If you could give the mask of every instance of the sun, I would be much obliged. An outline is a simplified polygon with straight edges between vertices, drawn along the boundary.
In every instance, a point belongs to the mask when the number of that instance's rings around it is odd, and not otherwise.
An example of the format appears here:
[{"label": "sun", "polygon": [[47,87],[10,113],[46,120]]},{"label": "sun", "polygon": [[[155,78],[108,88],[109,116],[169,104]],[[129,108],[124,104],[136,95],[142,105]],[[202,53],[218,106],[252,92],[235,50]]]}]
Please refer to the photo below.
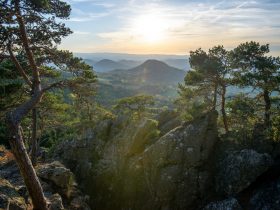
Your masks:
[{"label": "sun", "polygon": [[139,40],[151,43],[156,43],[162,41],[166,36],[167,27],[166,22],[164,19],[157,15],[153,14],[146,14],[148,15],[143,15],[135,18],[132,22],[132,30],[133,36],[137,37]]}]

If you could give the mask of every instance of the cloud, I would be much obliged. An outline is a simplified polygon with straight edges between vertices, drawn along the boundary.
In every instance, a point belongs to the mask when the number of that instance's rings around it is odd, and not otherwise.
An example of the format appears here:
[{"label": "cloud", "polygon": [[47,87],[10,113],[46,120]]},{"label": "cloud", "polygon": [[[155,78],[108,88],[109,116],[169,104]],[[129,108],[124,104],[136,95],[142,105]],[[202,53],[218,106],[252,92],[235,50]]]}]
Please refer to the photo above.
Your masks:
[{"label": "cloud", "polygon": [[[135,22],[143,17],[149,16],[161,19],[165,26],[161,30],[166,34],[165,38],[161,44],[173,44],[179,46],[179,43],[185,43],[184,47],[205,43],[215,44],[217,42],[223,43],[224,42],[231,43],[239,42],[250,38],[263,41],[267,40],[279,44],[280,30],[278,22],[280,18],[280,0],[247,0],[249,1],[237,0],[230,1],[222,0],[202,0],[198,1],[174,0],[131,0],[127,1],[121,0],[103,0],[105,1],[96,0],[92,1],[88,0],[68,0],[75,3],[88,1],[84,4],[97,9],[96,13],[92,12],[84,12],[82,7],[74,6],[73,11],[73,17],[68,21],[79,22],[88,22],[94,24],[104,24],[104,30],[100,29],[96,33],[98,41],[106,44],[106,46],[117,44],[128,46],[130,42],[132,46],[142,38],[139,34],[135,33]],[[109,19],[103,17],[111,17],[113,21]],[[85,31],[81,28],[80,31]],[[116,22],[118,26],[114,25]]]}]

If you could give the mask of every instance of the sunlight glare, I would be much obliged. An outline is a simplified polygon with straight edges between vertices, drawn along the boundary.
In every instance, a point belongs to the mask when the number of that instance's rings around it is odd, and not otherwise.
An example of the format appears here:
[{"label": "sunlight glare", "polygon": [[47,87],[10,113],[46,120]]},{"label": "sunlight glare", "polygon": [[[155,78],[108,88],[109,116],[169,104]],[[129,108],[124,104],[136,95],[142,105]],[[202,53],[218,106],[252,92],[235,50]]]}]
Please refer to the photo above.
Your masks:
[{"label": "sunlight glare", "polygon": [[138,17],[133,20],[132,25],[132,31],[133,35],[140,39],[142,41],[151,42],[149,43],[154,43],[162,41],[166,36],[167,26],[166,21],[162,18],[157,15],[151,14],[147,15],[143,15]]}]

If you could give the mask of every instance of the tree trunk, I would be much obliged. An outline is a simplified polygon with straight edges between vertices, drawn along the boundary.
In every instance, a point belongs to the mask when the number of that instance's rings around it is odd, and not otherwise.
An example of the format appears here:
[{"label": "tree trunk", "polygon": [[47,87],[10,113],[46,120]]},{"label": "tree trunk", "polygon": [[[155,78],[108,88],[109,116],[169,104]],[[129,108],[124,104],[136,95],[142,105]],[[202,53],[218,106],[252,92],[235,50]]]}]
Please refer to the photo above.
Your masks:
[{"label": "tree trunk", "polygon": [[13,119],[13,115],[9,115],[9,117],[7,117],[7,122],[9,133],[9,142],[17,164],[20,170],[20,172],[24,180],[26,186],[28,190],[30,196],[32,200],[34,210],[48,210],[46,200],[45,200],[42,188],[38,178],[30,160],[23,142],[22,134],[20,130],[20,124],[16,123]]},{"label": "tree trunk", "polygon": [[265,126],[268,127],[270,126],[270,111],[271,105],[270,94],[268,90],[264,90],[263,97],[264,97],[265,107],[264,122]]},{"label": "tree trunk", "polygon": [[225,99],[226,95],[226,86],[223,85],[222,88],[222,96],[221,109],[223,120],[223,122],[226,133],[228,132],[228,125],[227,118],[225,110],[225,103],[226,97]]},{"label": "tree trunk", "polygon": [[27,115],[27,113],[33,109],[37,103],[39,103],[42,97],[43,93],[40,84],[35,91],[31,99],[24,103],[18,107],[13,111],[7,114],[6,119],[7,124],[9,133],[9,142],[11,146],[12,153],[14,154],[16,162],[20,170],[20,172],[23,178],[28,191],[33,203],[34,209],[39,210],[48,210],[46,200],[45,200],[42,188],[38,178],[30,160],[26,149],[23,142],[22,134],[20,130],[20,123],[23,117]]},{"label": "tree trunk", "polygon": [[19,33],[21,40],[22,47],[23,46],[32,71],[32,81],[31,81],[18,61],[13,53],[11,43],[9,43],[8,48],[9,53],[11,58],[17,69],[21,74],[27,83],[32,89],[32,95],[30,99],[16,108],[15,110],[7,114],[6,119],[9,130],[9,142],[22,176],[32,201],[34,209],[41,210],[48,210],[47,204],[45,199],[41,185],[34,169],[30,160],[26,149],[24,145],[23,140],[22,134],[20,130],[20,124],[23,118],[40,102],[44,92],[41,87],[40,74],[34,58],[33,53],[30,48],[29,42],[24,21],[22,15],[21,16],[20,0],[11,1],[14,5],[16,20],[19,26]]},{"label": "tree trunk", "polygon": [[38,109],[34,108],[32,110],[32,129],[31,146],[31,153],[30,155],[33,166],[36,166],[37,162],[38,147],[37,136],[37,110]]},{"label": "tree trunk", "polygon": [[218,87],[217,83],[215,83],[214,88],[214,95],[212,109],[215,110],[216,109],[217,99],[217,91]]}]

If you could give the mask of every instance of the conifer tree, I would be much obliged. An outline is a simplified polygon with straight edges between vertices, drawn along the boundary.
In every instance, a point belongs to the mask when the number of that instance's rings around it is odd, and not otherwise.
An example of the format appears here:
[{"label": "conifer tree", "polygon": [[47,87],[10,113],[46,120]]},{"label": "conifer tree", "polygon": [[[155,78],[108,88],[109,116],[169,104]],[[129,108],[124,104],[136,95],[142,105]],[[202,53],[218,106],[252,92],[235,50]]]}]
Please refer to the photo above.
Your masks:
[{"label": "conifer tree", "polygon": [[[95,77],[91,68],[80,59],[74,57],[71,52],[58,50],[56,45],[60,44],[62,38],[70,34],[71,30],[65,26],[65,24],[57,21],[57,19],[68,19],[71,9],[68,4],[59,0],[0,0],[0,62],[12,61],[13,65],[12,69],[23,79],[29,93],[29,98],[7,113],[6,117],[6,121],[9,133],[9,142],[16,161],[19,167],[33,204],[34,209],[47,210],[47,204],[40,183],[27,152],[24,144],[21,126],[21,122],[31,110],[36,117],[36,107],[41,100],[45,92],[55,88],[60,88],[67,87],[76,92],[85,85],[95,81]],[[54,78],[53,75],[58,73],[62,76]],[[22,65],[21,59],[25,61],[26,65]],[[37,142],[32,142],[34,146]]]}]

